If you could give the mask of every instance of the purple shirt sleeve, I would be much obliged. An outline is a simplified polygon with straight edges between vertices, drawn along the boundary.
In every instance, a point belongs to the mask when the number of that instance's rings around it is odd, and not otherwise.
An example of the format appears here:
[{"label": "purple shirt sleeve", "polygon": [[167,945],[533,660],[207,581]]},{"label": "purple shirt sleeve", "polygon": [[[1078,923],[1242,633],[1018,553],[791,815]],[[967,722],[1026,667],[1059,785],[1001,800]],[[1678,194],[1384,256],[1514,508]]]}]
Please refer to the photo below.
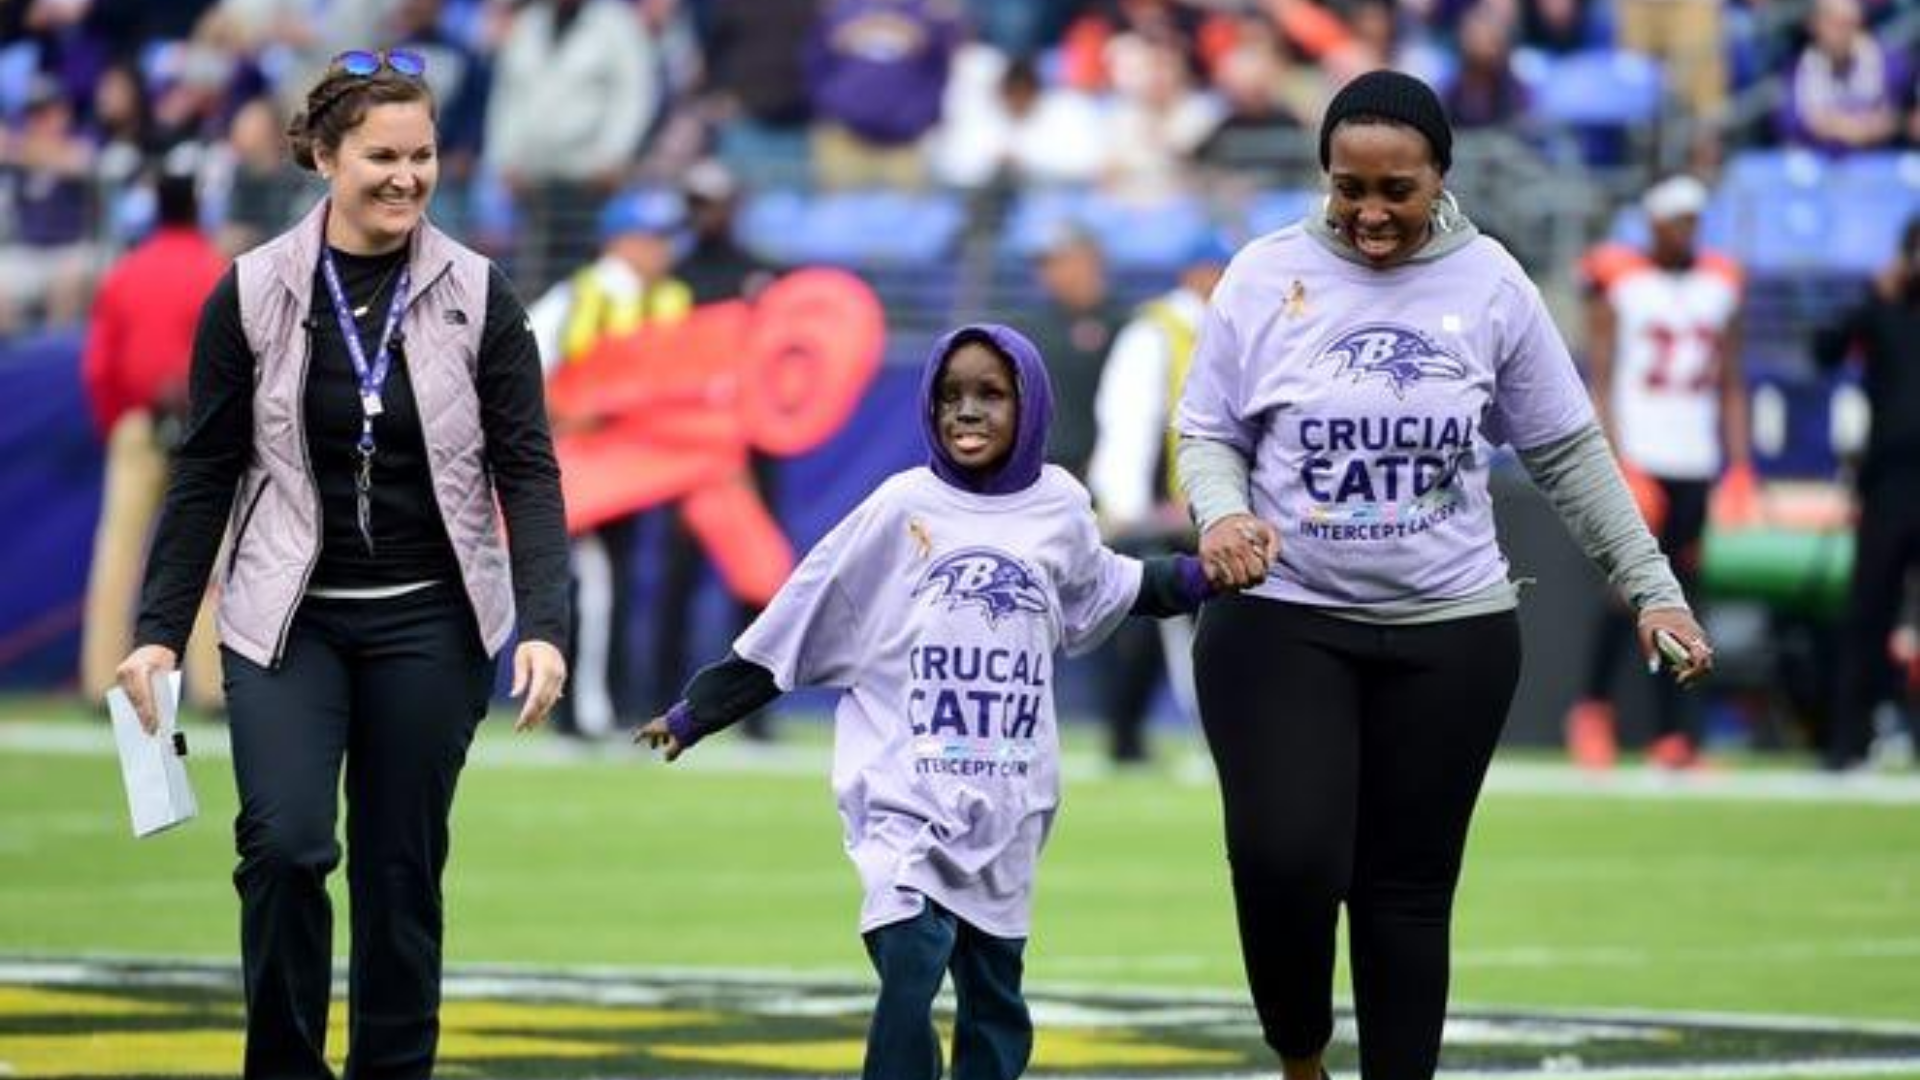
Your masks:
[{"label": "purple shirt sleeve", "polygon": [[1059,582],[1059,598],[1063,619],[1063,647],[1069,655],[1082,655],[1103,641],[1129,612],[1142,586],[1142,565],[1139,560],[1116,553],[1102,543],[1089,498],[1082,494],[1086,501],[1083,514],[1074,531],[1075,554],[1065,561],[1070,575]]},{"label": "purple shirt sleeve", "polygon": [[[858,609],[849,599],[848,577],[858,578],[862,571],[861,551],[867,525],[888,488],[882,487],[811,549],[765,609],[733,644],[735,653],[769,670],[782,692],[804,686],[845,688],[859,672],[863,622]],[[860,592],[857,580],[852,591]]]},{"label": "purple shirt sleeve", "polygon": [[1506,281],[1498,299],[1500,309],[1495,316],[1504,323],[1496,357],[1495,388],[1484,431],[1494,444],[1509,444],[1518,450],[1528,450],[1563,439],[1595,421],[1591,403],[1571,357],[1535,286],[1522,279]]},{"label": "purple shirt sleeve", "polygon": [[1176,429],[1183,435],[1229,444],[1251,456],[1259,432],[1240,416],[1243,353],[1234,328],[1225,315],[1226,296],[1233,283],[1224,279],[1203,319],[1176,418]]}]

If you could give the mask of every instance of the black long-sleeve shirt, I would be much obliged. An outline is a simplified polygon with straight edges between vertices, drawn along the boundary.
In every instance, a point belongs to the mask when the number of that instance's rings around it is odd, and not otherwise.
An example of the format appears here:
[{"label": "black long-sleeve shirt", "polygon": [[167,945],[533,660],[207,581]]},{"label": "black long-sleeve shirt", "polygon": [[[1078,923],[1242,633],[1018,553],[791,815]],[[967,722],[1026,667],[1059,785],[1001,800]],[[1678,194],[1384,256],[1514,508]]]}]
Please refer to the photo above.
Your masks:
[{"label": "black long-sleeve shirt", "polygon": [[[303,403],[309,459],[321,502],[321,550],[309,587],[360,588],[459,578],[458,564],[434,498],[424,436],[410,381],[404,341],[396,345],[374,429],[376,443],[370,499],[373,548],[369,553],[358,527],[354,483],[361,415],[357,383],[329,293],[316,267],[308,332],[314,338]],[[242,329],[237,279],[230,269],[204,306],[195,341],[190,388],[192,409],[187,430],[174,462],[173,481],[150,558],[136,640],[182,649],[241,475],[253,456],[252,414],[255,360]],[[548,427],[537,345],[510,282],[494,267],[475,380],[486,438],[486,464],[510,529],[510,557],[521,638],[566,646],[568,573],[564,513]],[[333,251],[349,305],[367,312],[354,321],[371,362],[404,250],[367,258]]]},{"label": "black long-sleeve shirt", "polygon": [[1835,324],[1822,330],[1815,339],[1815,358],[1823,368],[1835,368],[1856,345],[1864,358],[1863,385],[1870,404],[1870,430],[1859,482],[1863,488],[1886,482],[1920,485],[1920,300],[1889,301],[1876,291]]}]

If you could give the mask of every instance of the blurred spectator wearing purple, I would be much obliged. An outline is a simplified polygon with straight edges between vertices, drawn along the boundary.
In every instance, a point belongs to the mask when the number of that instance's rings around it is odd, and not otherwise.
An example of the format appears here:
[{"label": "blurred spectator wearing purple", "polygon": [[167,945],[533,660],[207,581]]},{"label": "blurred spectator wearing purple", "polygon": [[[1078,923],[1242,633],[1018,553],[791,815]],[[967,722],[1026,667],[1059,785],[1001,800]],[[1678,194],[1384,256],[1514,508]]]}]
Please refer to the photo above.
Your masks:
[{"label": "blurred spectator wearing purple", "polygon": [[1507,126],[1525,116],[1530,96],[1512,67],[1512,28],[1508,16],[1491,3],[1484,0],[1464,15],[1459,28],[1459,70],[1445,93],[1446,108],[1456,126],[1463,129]]},{"label": "blurred spectator wearing purple", "polygon": [[1778,119],[1782,141],[1837,154],[1889,145],[1899,136],[1902,115],[1911,94],[1911,71],[1905,57],[1881,45],[1865,28],[1859,0],[1816,0],[1807,22],[1811,40],[1794,64]]},{"label": "blurred spectator wearing purple", "polygon": [[915,189],[926,186],[927,170],[922,141],[938,122],[952,61],[962,36],[958,10],[951,0],[828,0],[806,46],[805,67],[814,115],[812,138],[815,181],[824,188],[888,187]]},{"label": "blurred spectator wearing purple", "polygon": [[106,68],[93,92],[91,118],[87,126],[88,136],[97,148],[96,177],[103,191],[109,194],[128,188],[144,172],[159,148],[154,128],[148,91],[139,70],[131,62],[116,62]]},{"label": "blurred spectator wearing purple", "polygon": [[156,42],[185,40],[190,37],[206,13],[215,6],[216,0],[67,0],[50,4],[0,5],[7,7],[43,7],[71,9],[85,35],[104,49],[110,59],[124,60],[137,56],[141,50]]},{"label": "blurred spectator wearing purple", "polygon": [[507,186],[522,217],[521,246],[514,263],[516,283],[538,294],[572,267],[592,261],[597,247],[594,223],[609,195],[620,187],[660,106],[654,42],[628,0],[535,0],[516,11],[499,52],[487,119],[484,158]]},{"label": "blurred spectator wearing purple", "polygon": [[0,131],[0,335],[19,329],[25,316],[35,313],[52,325],[76,325],[84,312],[97,252],[91,240],[94,203],[91,177],[96,155],[92,145],[77,129],[74,108],[56,81],[42,76],[32,83],[19,125]]}]

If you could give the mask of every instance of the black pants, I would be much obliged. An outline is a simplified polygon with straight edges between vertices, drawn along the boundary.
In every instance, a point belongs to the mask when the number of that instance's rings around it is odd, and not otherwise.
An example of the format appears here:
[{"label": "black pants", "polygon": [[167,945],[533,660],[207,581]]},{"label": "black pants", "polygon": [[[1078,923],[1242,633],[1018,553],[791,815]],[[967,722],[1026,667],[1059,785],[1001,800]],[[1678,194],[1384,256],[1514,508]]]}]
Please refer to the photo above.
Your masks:
[{"label": "black pants", "polygon": [[[636,541],[640,516],[611,519],[575,540],[574,544],[596,538],[606,558],[606,580],[583,578],[577,561],[570,582],[569,627],[567,659],[570,685],[580,689],[593,682],[605,689],[606,699],[597,705],[611,711],[606,715],[581,715],[581,694],[561,694],[550,719],[555,730],[565,735],[604,735],[636,716],[631,633]],[[588,607],[605,614],[603,619],[596,614],[588,625],[581,616]]]},{"label": "black pants", "polygon": [[[694,673],[689,663],[689,648],[695,625],[694,602],[709,560],[699,540],[688,528],[678,506],[667,507],[660,592],[655,602],[653,633],[654,690],[649,707],[650,715],[663,715],[678,699]],[[755,740],[767,740],[773,736],[770,711],[763,707],[744,716],[737,725],[742,735]],[[730,597],[730,642],[758,616],[762,608]]]},{"label": "black pants", "polygon": [[1517,682],[1520,654],[1517,617],[1511,612],[1422,626],[1376,627],[1257,597],[1229,597],[1205,605],[1196,634],[1195,657],[1201,719],[1222,787],[1226,833],[1244,960],[1266,1040],[1280,1055],[1301,1059],[1324,1049],[1333,1032],[1332,992],[1339,907],[1345,903],[1363,1075],[1370,1080],[1425,1080],[1436,1068],[1447,998],[1451,906],[1470,818]]},{"label": "black pants", "polygon": [[[677,700],[695,672],[689,663],[689,645],[693,637],[695,599],[711,560],[698,537],[690,530],[678,502],[665,506],[662,571],[653,617],[653,691],[648,707],[649,715],[663,715]],[[749,453],[748,466],[755,489],[770,508],[777,505],[780,479],[778,459],[763,453]],[[764,707],[744,716],[737,726],[746,738],[763,741],[773,738],[772,713]],[[729,641],[738,636],[761,613],[762,607],[729,596],[730,614]]]},{"label": "black pants", "polygon": [[939,1038],[932,1021],[932,1005],[947,972],[952,971],[956,1000],[952,1065],[956,1080],[1012,1080],[1022,1074],[1032,1051],[1033,1026],[1021,989],[1025,940],[996,937],[981,931],[928,899],[920,916],[868,932],[863,939],[881,983],[869,1033],[862,1080],[935,1080],[943,1074]]},{"label": "black pants", "polygon": [[1854,566],[1842,631],[1838,693],[1833,728],[1823,752],[1827,766],[1841,769],[1864,759],[1872,736],[1871,715],[1876,704],[1898,694],[1899,677],[1886,647],[1907,595],[1907,577],[1920,563],[1920,479],[1910,470],[1862,486]]},{"label": "black pants", "polygon": [[[1707,481],[1654,478],[1666,494],[1667,510],[1657,540],[1697,617],[1701,616],[1698,584],[1701,561],[1701,547],[1707,523],[1711,486]],[[1589,659],[1585,695],[1588,699],[1608,699],[1623,652],[1631,652],[1634,660],[1639,661],[1636,620],[1616,598],[1605,607]],[[1697,716],[1697,695],[1689,694],[1671,678],[1656,679],[1654,725],[1656,737],[1681,733],[1698,742],[1700,723]]]},{"label": "black pants", "polygon": [[[1156,691],[1169,679],[1159,620],[1126,618],[1092,655],[1099,679],[1099,702],[1108,727],[1110,759],[1117,763],[1138,763],[1150,757],[1146,736],[1150,712]],[[1143,559],[1195,551],[1189,532],[1157,533],[1118,537],[1111,544],[1120,553]]]},{"label": "black pants", "polygon": [[304,1080],[331,1077],[324,1055],[331,974],[332,912],[324,881],[342,856],[336,836],[337,797],[345,764],[351,939],[346,1077],[356,1080],[430,1077],[437,1045],[443,920],[440,883],[449,848],[448,818],[458,776],[490,692],[494,666],[483,650],[467,600],[455,584],[441,585],[387,600],[305,600],[294,620],[281,666],[269,670],[225,650],[234,770],[241,800],[236,830],[247,1031],[244,1072],[246,1080]]},{"label": "black pants", "polygon": [[1150,619],[1128,618],[1121,623],[1093,655],[1099,675],[1099,697],[1108,728],[1110,759],[1117,763],[1139,763],[1149,758],[1146,733],[1153,696],[1165,677],[1165,662],[1158,623]]}]

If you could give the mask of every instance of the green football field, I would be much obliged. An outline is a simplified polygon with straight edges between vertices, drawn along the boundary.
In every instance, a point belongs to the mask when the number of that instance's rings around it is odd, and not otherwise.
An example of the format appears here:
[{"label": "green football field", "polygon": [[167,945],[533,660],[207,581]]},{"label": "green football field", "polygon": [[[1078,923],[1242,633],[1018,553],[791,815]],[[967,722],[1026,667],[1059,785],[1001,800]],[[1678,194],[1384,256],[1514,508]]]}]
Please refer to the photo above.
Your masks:
[{"label": "green football field", "polygon": [[[1600,1017],[1731,1014],[1733,1021],[1896,1038],[1863,1074],[1920,1079],[1920,778],[1911,773],[1835,780],[1811,774],[1802,763],[1744,763],[1684,779],[1626,770],[1598,780],[1525,756],[1502,758],[1476,820],[1455,922],[1454,998],[1462,1014]],[[665,972],[797,985],[844,985],[856,997],[869,983],[854,923],[858,899],[831,802],[823,724],[790,720],[782,745],[764,749],[718,739],[670,767],[634,749],[576,747],[548,734],[516,737],[502,717],[485,725],[460,793],[448,886],[449,970],[584,973],[596,979]],[[26,976],[66,958],[227,972],[237,951],[229,831],[235,800],[217,726],[190,727],[202,817],[174,833],[133,841],[111,751],[100,727],[72,707],[41,699],[0,704],[0,955]],[[1071,740],[1065,806],[1041,873],[1027,978],[1037,992],[1139,995],[1239,1009],[1241,980],[1214,792],[1196,744],[1168,735],[1155,770],[1116,776],[1101,768],[1091,740]],[[52,1014],[35,990],[11,990],[0,967],[0,1075],[9,1058],[61,1060],[58,1039],[83,1035],[111,1062],[112,1025],[74,1019],[43,1032],[8,1014],[9,1000]],[[708,1058],[683,1075],[782,1075],[781,1057]],[[1116,1076],[1209,1061],[1205,1056],[1158,1059],[1085,1058]],[[1630,1076],[1763,1075],[1769,1051],[1759,1039],[1748,1063],[1724,1072],[1625,1072]],[[142,1067],[109,1065],[44,1075],[135,1075]],[[1812,1058],[1853,1055],[1845,1038]],[[563,1075],[495,1066],[491,1075]],[[679,1074],[624,1064],[636,1076]],[[1231,1016],[1244,1037],[1250,1012]]]}]

